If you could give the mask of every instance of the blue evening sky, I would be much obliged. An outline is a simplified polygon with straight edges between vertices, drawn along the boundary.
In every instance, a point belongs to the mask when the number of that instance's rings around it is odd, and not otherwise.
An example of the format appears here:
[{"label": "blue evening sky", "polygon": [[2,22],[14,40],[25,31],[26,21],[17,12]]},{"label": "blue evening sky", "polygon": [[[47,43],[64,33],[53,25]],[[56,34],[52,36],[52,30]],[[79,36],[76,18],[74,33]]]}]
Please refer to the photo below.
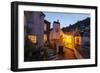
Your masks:
[{"label": "blue evening sky", "polygon": [[90,15],[90,14],[76,13],[64,13],[56,12],[58,13],[54,12],[43,12],[46,16],[45,15],[45,19],[49,21],[50,23],[51,21],[51,27],[52,29],[53,21],[55,21],[59,20],[59,21],[61,25],[60,24],[61,28],[64,27],[69,26],[71,24],[77,23],[76,22],[84,19],[91,16]]}]

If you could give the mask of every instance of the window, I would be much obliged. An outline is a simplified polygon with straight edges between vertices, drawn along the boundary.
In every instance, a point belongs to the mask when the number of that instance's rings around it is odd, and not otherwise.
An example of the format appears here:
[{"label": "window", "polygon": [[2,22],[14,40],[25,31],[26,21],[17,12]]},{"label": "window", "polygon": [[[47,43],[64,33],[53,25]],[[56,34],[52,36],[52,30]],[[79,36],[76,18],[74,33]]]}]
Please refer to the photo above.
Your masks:
[{"label": "window", "polygon": [[36,43],[36,35],[28,35],[28,38],[33,42],[31,43]]},{"label": "window", "polygon": [[44,34],[44,42],[48,41],[47,40],[47,36],[48,35]]},{"label": "window", "polygon": [[44,31],[46,31],[47,30],[47,26],[44,22]]}]

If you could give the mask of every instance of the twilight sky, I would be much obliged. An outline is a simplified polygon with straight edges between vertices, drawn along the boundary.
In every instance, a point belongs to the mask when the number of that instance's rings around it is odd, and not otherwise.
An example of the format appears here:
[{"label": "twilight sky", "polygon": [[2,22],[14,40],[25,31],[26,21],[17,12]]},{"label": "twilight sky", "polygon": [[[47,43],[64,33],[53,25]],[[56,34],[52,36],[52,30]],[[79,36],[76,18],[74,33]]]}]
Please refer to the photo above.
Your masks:
[{"label": "twilight sky", "polygon": [[43,12],[46,16],[45,15],[45,19],[49,21],[50,23],[51,21],[51,27],[52,29],[53,21],[57,21],[58,18],[59,20],[59,21],[61,25],[60,24],[61,28],[64,27],[69,26],[71,24],[77,23],[76,22],[84,19],[91,16],[90,15],[90,14],[76,13],[64,13],[56,12],[58,13],[54,12]]}]

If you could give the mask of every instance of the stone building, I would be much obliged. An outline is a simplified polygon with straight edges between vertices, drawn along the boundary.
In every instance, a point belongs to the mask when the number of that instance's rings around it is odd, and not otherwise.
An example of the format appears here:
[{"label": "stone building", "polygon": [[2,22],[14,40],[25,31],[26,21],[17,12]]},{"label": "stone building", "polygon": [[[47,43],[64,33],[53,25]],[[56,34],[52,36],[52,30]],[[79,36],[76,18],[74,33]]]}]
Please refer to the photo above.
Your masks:
[{"label": "stone building", "polygon": [[45,45],[44,44],[44,20],[45,14],[44,16],[43,12],[37,12],[33,11],[35,12],[31,11],[24,11],[24,36],[28,36],[32,41],[34,43],[38,45],[39,46]]},{"label": "stone building", "polygon": [[45,44],[47,42],[49,42],[49,38],[50,30],[50,22],[46,20],[44,20],[44,40]]},{"label": "stone building", "polygon": [[53,28],[50,32],[50,42],[54,48],[55,48],[57,53],[59,52],[59,46],[61,46],[62,42],[60,41],[63,41],[63,34],[64,34],[61,29],[60,27],[60,23],[58,19],[57,21],[54,21],[53,24]]},{"label": "stone building", "polygon": [[33,43],[38,45],[39,46],[45,45],[44,44],[45,42],[49,42],[50,27],[50,22],[46,20],[44,20],[45,14],[42,12],[37,12],[29,11],[25,11],[24,14],[24,29],[25,27],[24,32],[24,36],[27,36],[28,34],[28,38],[32,40]]}]

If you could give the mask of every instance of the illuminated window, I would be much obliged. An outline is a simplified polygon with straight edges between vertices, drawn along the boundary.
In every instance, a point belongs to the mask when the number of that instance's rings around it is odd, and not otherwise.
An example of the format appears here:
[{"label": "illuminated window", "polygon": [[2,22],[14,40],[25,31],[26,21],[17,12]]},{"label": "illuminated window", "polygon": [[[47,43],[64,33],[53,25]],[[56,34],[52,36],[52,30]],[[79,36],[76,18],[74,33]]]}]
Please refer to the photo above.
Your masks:
[{"label": "illuminated window", "polygon": [[33,42],[31,43],[36,43],[36,35],[28,35],[28,38]]},{"label": "illuminated window", "polygon": [[80,45],[81,41],[81,37],[79,36],[75,36],[75,44],[76,44]]},{"label": "illuminated window", "polygon": [[47,36],[48,35],[44,34],[44,42],[48,41],[47,40]]}]

